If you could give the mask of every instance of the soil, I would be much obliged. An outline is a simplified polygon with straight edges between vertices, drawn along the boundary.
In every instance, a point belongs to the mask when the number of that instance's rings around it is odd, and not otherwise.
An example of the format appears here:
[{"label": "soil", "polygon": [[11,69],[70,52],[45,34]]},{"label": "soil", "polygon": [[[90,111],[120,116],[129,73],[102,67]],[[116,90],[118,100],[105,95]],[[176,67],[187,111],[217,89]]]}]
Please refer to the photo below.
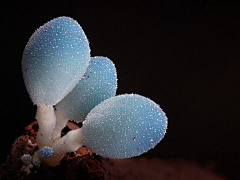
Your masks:
[{"label": "soil", "polygon": [[[50,167],[42,163],[40,168],[32,167],[29,172],[22,170],[23,164],[20,157],[24,154],[28,154],[32,155],[38,148],[35,144],[35,140],[38,127],[36,122],[34,122],[25,128],[25,134],[17,138],[13,144],[11,151],[7,159],[6,163],[0,166],[0,180],[28,180],[32,179],[37,180],[80,180],[78,179],[89,180],[147,180],[151,179],[158,180],[226,180],[226,178],[215,172],[216,168],[213,164],[202,165],[193,160],[177,159],[170,159],[164,160],[157,158],[148,159],[144,158],[134,158],[121,160],[109,159],[98,156],[93,153],[86,147],[82,147],[73,153],[67,153],[63,158],[60,166],[54,167]],[[63,132],[63,134],[72,129],[80,128],[73,123],[69,122]]]}]

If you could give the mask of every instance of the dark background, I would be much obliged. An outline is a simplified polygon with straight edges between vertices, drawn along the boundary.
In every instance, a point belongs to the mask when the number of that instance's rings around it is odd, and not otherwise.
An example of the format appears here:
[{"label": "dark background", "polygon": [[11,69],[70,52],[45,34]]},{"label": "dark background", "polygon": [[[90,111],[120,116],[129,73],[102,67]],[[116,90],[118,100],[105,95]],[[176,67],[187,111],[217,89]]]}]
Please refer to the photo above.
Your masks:
[{"label": "dark background", "polygon": [[181,157],[189,159],[194,159],[201,163],[212,161],[216,163],[220,173],[231,179],[240,179],[240,143],[239,139],[240,115],[239,107],[240,93],[239,79],[240,75],[239,69],[240,63],[240,1],[232,1],[210,0],[206,1],[196,0],[169,0],[147,1],[143,3],[131,1],[127,3],[114,1],[105,2],[99,1],[85,3],[81,0],[68,2],[61,1],[42,3],[36,3],[36,1],[9,3],[1,4],[0,9],[1,77],[1,117],[0,134],[2,142],[1,147],[1,163],[5,161],[14,140],[22,133],[25,126],[34,121],[36,107],[32,104],[23,83],[21,71],[21,56],[27,41],[37,28],[52,19],[61,16],[69,16],[77,20],[84,30],[90,42],[92,56],[100,55],[109,57],[116,65],[118,76],[118,94],[128,93],[132,92],[146,96],[158,103],[167,114],[169,123],[166,136],[155,148],[142,156],[149,157],[157,157],[164,158]]}]

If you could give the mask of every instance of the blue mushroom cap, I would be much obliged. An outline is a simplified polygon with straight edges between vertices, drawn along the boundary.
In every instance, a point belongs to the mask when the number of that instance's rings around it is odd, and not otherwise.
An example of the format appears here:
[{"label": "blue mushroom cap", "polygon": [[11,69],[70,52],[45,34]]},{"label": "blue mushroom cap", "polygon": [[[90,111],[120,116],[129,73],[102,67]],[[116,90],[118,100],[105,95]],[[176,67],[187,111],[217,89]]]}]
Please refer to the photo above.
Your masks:
[{"label": "blue mushroom cap", "polygon": [[37,167],[39,167],[41,163],[39,159],[33,159],[33,165]]},{"label": "blue mushroom cap", "polygon": [[155,146],[165,135],[167,127],[167,118],[165,114],[157,104],[148,98],[134,94],[126,94],[113,97],[104,101],[91,110],[83,123],[82,132],[83,137],[82,139],[84,144],[91,150],[99,155],[110,158],[115,158],[119,159],[137,156],[147,151]]},{"label": "blue mushroom cap", "polygon": [[78,23],[70,17],[60,17],[55,19],[54,19],[40,27],[30,38],[24,50],[22,58],[22,69],[25,85],[30,96],[34,104],[41,105],[55,105],[71,91],[79,81],[84,74],[90,61],[90,52],[89,43],[84,32]]},{"label": "blue mushroom cap", "polygon": [[38,154],[39,152],[39,157],[42,159],[47,159],[51,157],[52,153],[53,153],[52,148],[51,148],[47,146],[44,146],[40,148]]},{"label": "blue mushroom cap", "polygon": [[90,64],[88,67],[86,72],[83,77],[71,92],[62,100],[56,105],[56,108],[63,113],[65,117],[78,122],[83,121],[89,112],[97,105],[106,99],[111,98],[109,97],[115,96],[117,87],[117,78],[115,66],[111,60],[105,57],[98,56],[90,58]]},{"label": "blue mushroom cap", "polygon": [[30,154],[24,154],[21,158],[22,162],[26,164],[30,164],[32,160],[32,158]]}]

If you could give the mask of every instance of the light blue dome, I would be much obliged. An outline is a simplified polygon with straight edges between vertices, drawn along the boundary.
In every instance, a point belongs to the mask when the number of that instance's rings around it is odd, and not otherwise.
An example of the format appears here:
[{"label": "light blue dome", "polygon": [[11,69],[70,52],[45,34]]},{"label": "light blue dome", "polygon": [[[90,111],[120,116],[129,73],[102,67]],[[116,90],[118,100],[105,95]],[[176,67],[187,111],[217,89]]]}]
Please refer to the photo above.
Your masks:
[{"label": "light blue dome", "polygon": [[25,85],[30,96],[34,104],[41,105],[54,105],[57,103],[71,91],[79,81],[84,74],[90,61],[90,50],[88,41],[84,32],[78,23],[70,17],[60,17],[55,19],[54,19],[40,27],[30,38],[24,50],[22,58],[22,69]]},{"label": "light blue dome", "polygon": [[164,137],[167,127],[167,118],[165,114],[157,104],[148,98],[134,94],[125,94],[110,98],[104,101],[91,110],[83,123],[82,132],[83,137],[82,139],[84,144],[95,153],[104,157],[121,159],[140,155],[152,148]]},{"label": "light blue dome", "polygon": [[26,164],[30,164],[32,162],[32,158],[30,154],[24,154],[21,158],[22,162]]},{"label": "light blue dome", "polygon": [[53,153],[52,148],[51,148],[47,146],[44,146],[40,148],[38,153],[40,158],[43,159],[47,159],[51,157],[52,153]]},{"label": "light blue dome", "polygon": [[89,112],[97,105],[106,99],[111,98],[109,97],[115,96],[117,87],[117,78],[115,66],[111,60],[105,57],[92,57],[90,60],[90,64],[88,67],[86,72],[83,77],[72,91],[62,100],[56,105],[56,108],[63,113],[66,118],[79,122],[84,120]]}]

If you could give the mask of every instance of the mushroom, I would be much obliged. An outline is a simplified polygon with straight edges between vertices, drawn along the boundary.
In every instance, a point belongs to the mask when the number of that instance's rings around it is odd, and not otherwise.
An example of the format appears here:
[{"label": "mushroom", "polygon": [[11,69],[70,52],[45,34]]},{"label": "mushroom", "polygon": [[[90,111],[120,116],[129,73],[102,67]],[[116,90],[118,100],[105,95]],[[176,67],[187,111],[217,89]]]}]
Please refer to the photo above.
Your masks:
[{"label": "mushroom", "polygon": [[90,111],[92,109],[98,104],[104,100],[116,95],[117,81],[116,69],[112,61],[106,57],[99,56],[90,58],[90,63],[83,77],[71,92],[58,103],[57,102],[55,114],[57,120],[55,128],[53,131],[53,142],[61,137],[61,131],[66,125],[69,119],[78,122],[82,122]]},{"label": "mushroom", "polygon": [[33,103],[37,105],[37,109],[36,118],[38,122],[39,128],[36,140],[39,148],[46,146],[52,147],[52,132],[55,127],[56,121],[53,105],[55,105],[67,95],[76,85],[83,76],[89,64],[90,58],[90,50],[88,41],[81,27],[76,21],[69,17],[60,17],[50,21],[39,28],[30,38],[24,50],[22,58],[22,71],[25,85]]},{"label": "mushroom", "polygon": [[[165,114],[159,106],[151,100],[143,96],[135,94],[127,94],[115,96],[117,87],[117,79],[115,66],[108,58],[99,56],[90,58],[90,50],[88,41],[80,25],[74,19],[67,17],[60,17],[50,21],[38,29],[30,38],[24,50],[22,60],[22,69],[25,85],[33,103],[37,105],[37,109],[36,118],[38,122],[39,128],[36,139],[39,150],[34,153],[32,161],[35,166],[39,166],[42,160],[51,166],[58,166],[64,154],[68,152],[74,152],[80,147],[84,145],[97,154],[109,158],[128,158],[139,155],[156,146],[162,139],[166,132],[168,122]],[[84,122],[82,128],[69,131],[65,136],[61,137],[61,131],[66,125],[69,119],[79,122]],[[55,112],[53,106],[57,105]]]},{"label": "mushroom", "polygon": [[61,131],[65,126],[69,118],[77,122],[82,122],[86,117],[89,112],[97,105],[106,99],[115,96],[117,87],[117,79],[116,70],[114,65],[111,60],[105,57],[98,56],[90,58],[90,63],[84,76],[79,82],[73,90],[61,101],[56,105],[56,111],[57,123],[55,128],[53,132],[53,137],[54,141],[53,146],[53,153],[52,157],[48,160],[48,164],[52,166],[59,165],[60,161],[65,153],[69,152],[73,152],[82,146],[81,135],[81,130],[71,131],[67,135],[60,139],[61,135]]},{"label": "mushroom", "polygon": [[128,158],[139,155],[153,148],[158,143],[159,143],[166,133],[167,125],[167,117],[160,107],[153,101],[145,97],[135,94],[126,94],[122,95],[119,95],[108,99],[104,101],[91,110],[91,112],[87,115],[86,119],[83,123],[82,132],[82,140],[84,145],[97,154],[103,156],[103,157],[119,159]]},{"label": "mushroom", "polygon": [[96,57],[91,57],[90,61],[90,65],[88,67],[86,72],[83,77],[72,91],[62,100],[56,105],[56,109],[64,114],[64,117],[66,117],[77,122],[83,122],[89,112],[97,105],[104,100],[109,98],[115,96],[117,87],[117,80],[116,69],[112,61],[105,57],[98,56]]},{"label": "mushroom", "polygon": [[63,137],[57,140],[53,144],[53,154],[47,161],[50,166],[55,166],[59,165],[63,155],[68,152],[73,152],[84,145],[88,147],[93,152],[104,157],[119,159],[128,158],[137,156],[155,147],[162,139],[166,133],[167,125],[167,117],[160,107],[153,101],[145,97],[135,94],[125,94],[112,97],[103,101],[92,109],[87,116],[83,124],[82,128],[70,131]]}]

